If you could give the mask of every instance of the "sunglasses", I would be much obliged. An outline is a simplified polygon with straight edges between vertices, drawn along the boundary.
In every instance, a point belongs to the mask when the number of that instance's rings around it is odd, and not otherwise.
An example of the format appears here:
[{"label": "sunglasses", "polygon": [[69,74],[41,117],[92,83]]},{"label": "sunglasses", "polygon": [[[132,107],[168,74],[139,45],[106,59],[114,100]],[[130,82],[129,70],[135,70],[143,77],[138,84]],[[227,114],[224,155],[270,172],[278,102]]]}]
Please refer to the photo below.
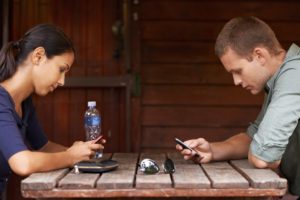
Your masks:
[{"label": "sunglasses", "polygon": [[[156,174],[160,171],[160,167],[159,166],[155,161],[151,159],[145,158],[138,164],[139,168],[139,170],[145,174]],[[175,172],[175,166],[172,160],[168,158],[164,161],[163,168],[164,173],[166,173],[171,174]]]}]

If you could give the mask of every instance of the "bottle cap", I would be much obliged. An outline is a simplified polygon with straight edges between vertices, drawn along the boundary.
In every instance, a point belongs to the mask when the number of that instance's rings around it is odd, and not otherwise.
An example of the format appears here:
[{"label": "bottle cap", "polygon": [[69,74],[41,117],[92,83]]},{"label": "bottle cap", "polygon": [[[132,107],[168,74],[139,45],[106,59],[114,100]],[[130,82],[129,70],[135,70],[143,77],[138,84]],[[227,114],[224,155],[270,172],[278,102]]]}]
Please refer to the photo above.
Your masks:
[{"label": "bottle cap", "polygon": [[95,107],[96,105],[96,101],[88,101],[88,107]]}]

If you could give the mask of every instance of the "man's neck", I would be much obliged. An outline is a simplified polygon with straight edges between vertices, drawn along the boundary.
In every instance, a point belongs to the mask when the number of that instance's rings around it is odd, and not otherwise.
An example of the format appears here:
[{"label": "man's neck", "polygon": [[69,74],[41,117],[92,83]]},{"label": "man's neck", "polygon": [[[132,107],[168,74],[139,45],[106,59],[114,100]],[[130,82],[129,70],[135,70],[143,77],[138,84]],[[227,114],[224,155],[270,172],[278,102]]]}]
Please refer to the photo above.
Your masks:
[{"label": "man's neck", "polygon": [[286,52],[287,51],[283,50],[278,55],[274,56],[274,58],[271,64],[271,72],[272,76],[279,70],[283,63],[286,56]]}]

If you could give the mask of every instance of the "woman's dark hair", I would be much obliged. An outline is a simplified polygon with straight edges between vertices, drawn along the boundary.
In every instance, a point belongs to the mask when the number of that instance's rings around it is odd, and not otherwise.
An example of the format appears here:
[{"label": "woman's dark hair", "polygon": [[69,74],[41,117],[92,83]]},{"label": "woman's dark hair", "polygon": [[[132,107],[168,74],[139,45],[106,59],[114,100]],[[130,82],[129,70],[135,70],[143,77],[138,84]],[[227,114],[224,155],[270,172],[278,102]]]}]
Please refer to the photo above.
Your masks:
[{"label": "woman's dark hair", "polygon": [[55,56],[60,55],[67,52],[75,52],[74,46],[71,41],[60,28],[50,24],[42,24],[36,26],[31,29],[19,40],[14,42],[10,42],[3,46],[0,52],[0,83],[7,79],[11,77],[17,70],[18,65],[22,63],[28,56],[32,51],[38,47],[44,47],[46,56],[50,59]]},{"label": "woman's dark hair", "polygon": [[236,53],[242,57],[249,57],[252,53],[255,47],[263,47],[267,48],[269,52],[273,55],[277,55],[283,50],[273,31],[266,23],[259,19],[255,17],[238,17],[232,19],[228,22],[225,25],[219,34],[216,40],[215,47],[215,53],[218,57],[222,57],[227,51],[230,48]]}]

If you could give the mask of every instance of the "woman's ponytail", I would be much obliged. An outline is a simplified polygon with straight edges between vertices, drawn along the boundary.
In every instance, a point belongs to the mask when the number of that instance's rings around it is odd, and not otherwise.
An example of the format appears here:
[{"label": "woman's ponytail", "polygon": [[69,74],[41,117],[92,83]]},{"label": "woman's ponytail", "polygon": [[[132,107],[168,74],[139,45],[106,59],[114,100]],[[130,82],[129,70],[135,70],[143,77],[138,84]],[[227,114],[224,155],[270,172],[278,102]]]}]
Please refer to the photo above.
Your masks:
[{"label": "woman's ponytail", "polygon": [[14,42],[9,42],[1,49],[0,54],[0,83],[13,76],[17,69],[20,64],[25,61],[29,54],[35,49],[42,46],[45,50],[47,58],[50,59],[55,56],[60,55],[67,52],[75,52],[72,42],[59,27],[49,24],[40,24],[27,31],[23,37],[19,40]]},{"label": "woman's ponytail", "polygon": [[2,82],[7,79],[11,77],[16,71],[17,70],[16,61],[16,57],[19,49],[15,43],[14,42],[10,42],[5,45],[2,48],[0,52],[0,82]]}]

